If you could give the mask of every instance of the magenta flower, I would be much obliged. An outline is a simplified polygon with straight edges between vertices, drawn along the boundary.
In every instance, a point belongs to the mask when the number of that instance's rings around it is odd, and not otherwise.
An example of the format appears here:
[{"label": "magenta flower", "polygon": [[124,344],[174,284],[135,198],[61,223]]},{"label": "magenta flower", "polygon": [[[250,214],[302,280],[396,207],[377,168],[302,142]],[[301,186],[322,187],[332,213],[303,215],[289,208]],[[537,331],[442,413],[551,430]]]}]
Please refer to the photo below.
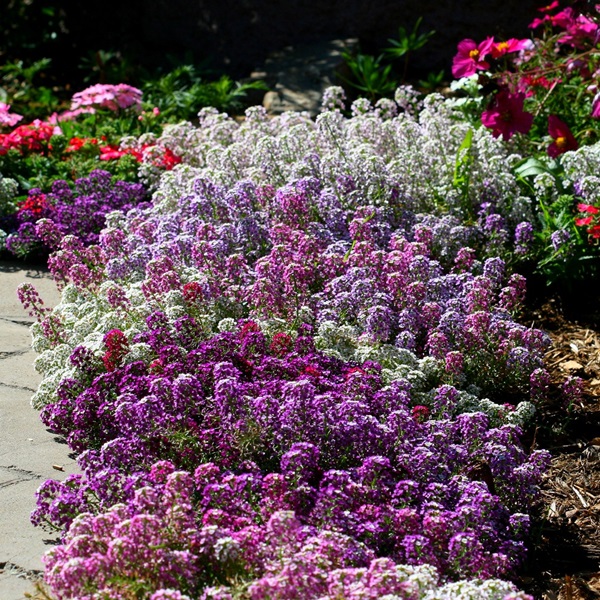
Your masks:
[{"label": "magenta flower", "polygon": [[592,103],[592,110],[591,114],[592,118],[596,118],[596,119],[600,118],[600,93],[598,93],[594,98],[593,102]]},{"label": "magenta flower", "polygon": [[548,119],[548,133],[553,138],[553,142],[549,146],[547,150],[548,155],[554,158],[567,151],[578,149],[578,143],[567,125],[563,122],[555,115],[550,115]]},{"label": "magenta flower", "polygon": [[525,94],[521,93],[511,93],[506,90],[503,90],[497,93],[489,108],[484,111],[481,118],[483,125],[491,129],[494,137],[502,136],[504,140],[508,140],[515,132],[524,133],[528,133],[533,122],[533,115],[523,110]]},{"label": "magenta flower", "polygon": [[116,111],[120,109],[133,108],[137,110],[141,110],[142,91],[126,84],[109,85],[107,84],[97,84],[75,94],[72,99],[71,110],[74,111],[83,107],[88,107],[93,106]]},{"label": "magenta flower", "polygon": [[10,105],[0,102],[0,126],[4,125],[5,126],[12,127],[18,122],[24,118],[20,115],[15,113],[10,113]]},{"label": "magenta flower", "polygon": [[491,50],[492,57],[495,59],[499,58],[509,53],[517,52],[525,49],[529,49],[532,44],[531,40],[525,39],[520,40],[513,38],[506,41],[493,43]]},{"label": "magenta flower", "polygon": [[580,49],[585,48],[585,43],[590,41],[595,43],[598,37],[598,26],[594,21],[583,15],[579,16],[565,23],[566,32],[558,40],[559,43],[572,46]]},{"label": "magenta flower", "polygon": [[452,72],[454,77],[458,78],[465,77],[472,75],[478,70],[483,70],[488,69],[490,65],[484,59],[491,51],[494,42],[492,37],[488,37],[478,45],[473,39],[464,39],[458,45],[458,51],[453,60]]}]

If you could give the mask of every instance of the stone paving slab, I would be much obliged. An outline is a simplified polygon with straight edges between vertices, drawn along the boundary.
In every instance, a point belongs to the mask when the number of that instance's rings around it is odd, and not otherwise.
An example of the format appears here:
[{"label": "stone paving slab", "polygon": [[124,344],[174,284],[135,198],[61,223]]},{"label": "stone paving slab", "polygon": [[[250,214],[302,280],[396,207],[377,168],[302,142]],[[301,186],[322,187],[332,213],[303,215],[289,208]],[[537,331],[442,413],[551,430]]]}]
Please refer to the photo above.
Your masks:
[{"label": "stone paving slab", "polygon": [[43,569],[41,557],[56,541],[56,536],[30,524],[30,514],[35,506],[35,493],[40,484],[48,478],[63,480],[71,473],[78,472],[77,464],[70,455],[68,447],[46,429],[39,417],[39,413],[31,407],[30,400],[41,379],[32,366],[37,355],[30,349],[31,337],[28,326],[34,321],[23,309],[17,297],[16,290],[19,284],[25,282],[33,283],[47,306],[55,306],[61,298],[48,272],[40,267],[23,266],[16,262],[0,261],[0,600],[21,600],[34,591],[34,581],[40,577]]}]

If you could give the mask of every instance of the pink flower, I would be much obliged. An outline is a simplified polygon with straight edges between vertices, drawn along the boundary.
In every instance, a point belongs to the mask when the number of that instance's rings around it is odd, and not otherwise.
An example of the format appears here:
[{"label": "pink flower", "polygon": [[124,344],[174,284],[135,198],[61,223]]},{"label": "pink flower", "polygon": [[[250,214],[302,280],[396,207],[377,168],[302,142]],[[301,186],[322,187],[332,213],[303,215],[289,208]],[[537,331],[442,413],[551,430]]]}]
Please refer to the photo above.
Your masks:
[{"label": "pink flower", "polygon": [[526,97],[532,97],[535,93],[535,88],[543,88],[549,90],[557,85],[561,83],[561,79],[548,80],[545,76],[524,75],[518,82],[518,90],[524,92]]},{"label": "pink flower", "polygon": [[596,119],[600,118],[600,93],[597,93],[593,100],[592,105],[592,110],[591,114],[592,118],[596,118]]},{"label": "pink flower", "polygon": [[579,203],[577,206],[578,211],[590,214],[596,214],[600,213],[600,209],[597,207],[593,205],[583,204],[585,203]]},{"label": "pink flower", "polygon": [[549,19],[553,26],[559,27],[565,29],[571,25],[575,19],[575,13],[571,7],[568,7],[552,16],[549,16]]},{"label": "pink flower", "polygon": [[593,21],[584,15],[580,15],[565,24],[566,33],[558,38],[559,43],[572,46],[576,48],[584,48],[586,41],[596,42],[598,35],[598,25]]},{"label": "pink flower", "polygon": [[481,118],[483,125],[491,129],[494,137],[502,136],[504,140],[508,140],[515,132],[523,133],[527,133],[530,129],[533,122],[533,115],[523,110],[525,94],[521,93],[511,93],[506,90],[503,90],[497,93],[489,108],[483,113]]},{"label": "pink flower", "polygon": [[526,39],[520,40],[513,38],[506,41],[493,43],[491,50],[492,57],[495,59],[499,58],[509,53],[516,52],[527,49],[531,46],[531,40]]},{"label": "pink flower", "polygon": [[548,155],[554,158],[567,151],[578,149],[578,143],[567,125],[563,122],[555,115],[550,115],[548,119],[548,133],[553,138],[553,142],[549,146],[547,150]]},{"label": "pink flower", "polygon": [[75,94],[72,99],[71,110],[74,111],[86,107],[94,106],[111,110],[116,111],[120,109],[133,108],[136,110],[141,110],[142,91],[126,84],[111,85],[105,84],[97,84]]},{"label": "pink flower", "polygon": [[[559,12],[555,15],[546,14],[543,18],[535,18],[529,26],[530,29],[535,29],[548,21],[553,26],[559,27],[566,29],[573,20],[574,18],[574,13],[572,8],[568,7]],[[555,8],[558,8],[558,2],[554,2],[549,5],[538,10],[541,12],[549,12]]]},{"label": "pink flower", "polygon": [[478,70],[483,70],[488,69],[490,65],[484,59],[491,51],[494,42],[492,37],[489,37],[478,45],[471,39],[465,39],[458,43],[458,51],[453,60],[452,72],[454,77],[458,78],[465,77],[472,75]]},{"label": "pink flower", "polygon": [[20,115],[15,113],[9,113],[10,105],[0,102],[0,124],[5,126],[12,127],[18,122],[24,118]]}]

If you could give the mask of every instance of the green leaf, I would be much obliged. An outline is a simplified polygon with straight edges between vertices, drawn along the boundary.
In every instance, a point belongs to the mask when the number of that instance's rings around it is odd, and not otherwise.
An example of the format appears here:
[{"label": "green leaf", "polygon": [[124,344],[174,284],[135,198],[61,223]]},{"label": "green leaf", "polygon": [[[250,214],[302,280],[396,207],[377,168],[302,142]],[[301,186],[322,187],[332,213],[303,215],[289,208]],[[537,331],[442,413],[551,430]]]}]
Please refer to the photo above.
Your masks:
[{"label": "green leaf", "polygon": [[556,176],[555,172],[538,159],[533,157],[531,157],[515,167],[514,171],[516,176],[523,178],[548,173],[555,177]]}]

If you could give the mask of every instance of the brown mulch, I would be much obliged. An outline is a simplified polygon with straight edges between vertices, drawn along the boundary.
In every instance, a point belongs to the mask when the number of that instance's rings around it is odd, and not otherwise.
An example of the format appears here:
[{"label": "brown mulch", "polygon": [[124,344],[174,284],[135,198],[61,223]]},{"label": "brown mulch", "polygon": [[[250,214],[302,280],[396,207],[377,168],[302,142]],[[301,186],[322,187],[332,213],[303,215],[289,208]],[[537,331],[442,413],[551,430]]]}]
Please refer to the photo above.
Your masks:
[{"label": "brown mulch", "polygon": [[[544,360],[551,374],[556,393],[540,410],[538,428],[531,435],[531,446],[549,449],[553,457],[551,467],[543,482],[540,506],[534,522],[530,557],[520,581],[521,587],[541,600],[585,600],[600,599],[600,323],[597,318],[580,317],[563,308],[559,299],[550,299],[531,311],[527,318],[532,326],[546,330],[550,334],[553,343]],[[584,392],[582,399],[566,407],[558,391],[561,382],[569,375],[582,377]]]}]

